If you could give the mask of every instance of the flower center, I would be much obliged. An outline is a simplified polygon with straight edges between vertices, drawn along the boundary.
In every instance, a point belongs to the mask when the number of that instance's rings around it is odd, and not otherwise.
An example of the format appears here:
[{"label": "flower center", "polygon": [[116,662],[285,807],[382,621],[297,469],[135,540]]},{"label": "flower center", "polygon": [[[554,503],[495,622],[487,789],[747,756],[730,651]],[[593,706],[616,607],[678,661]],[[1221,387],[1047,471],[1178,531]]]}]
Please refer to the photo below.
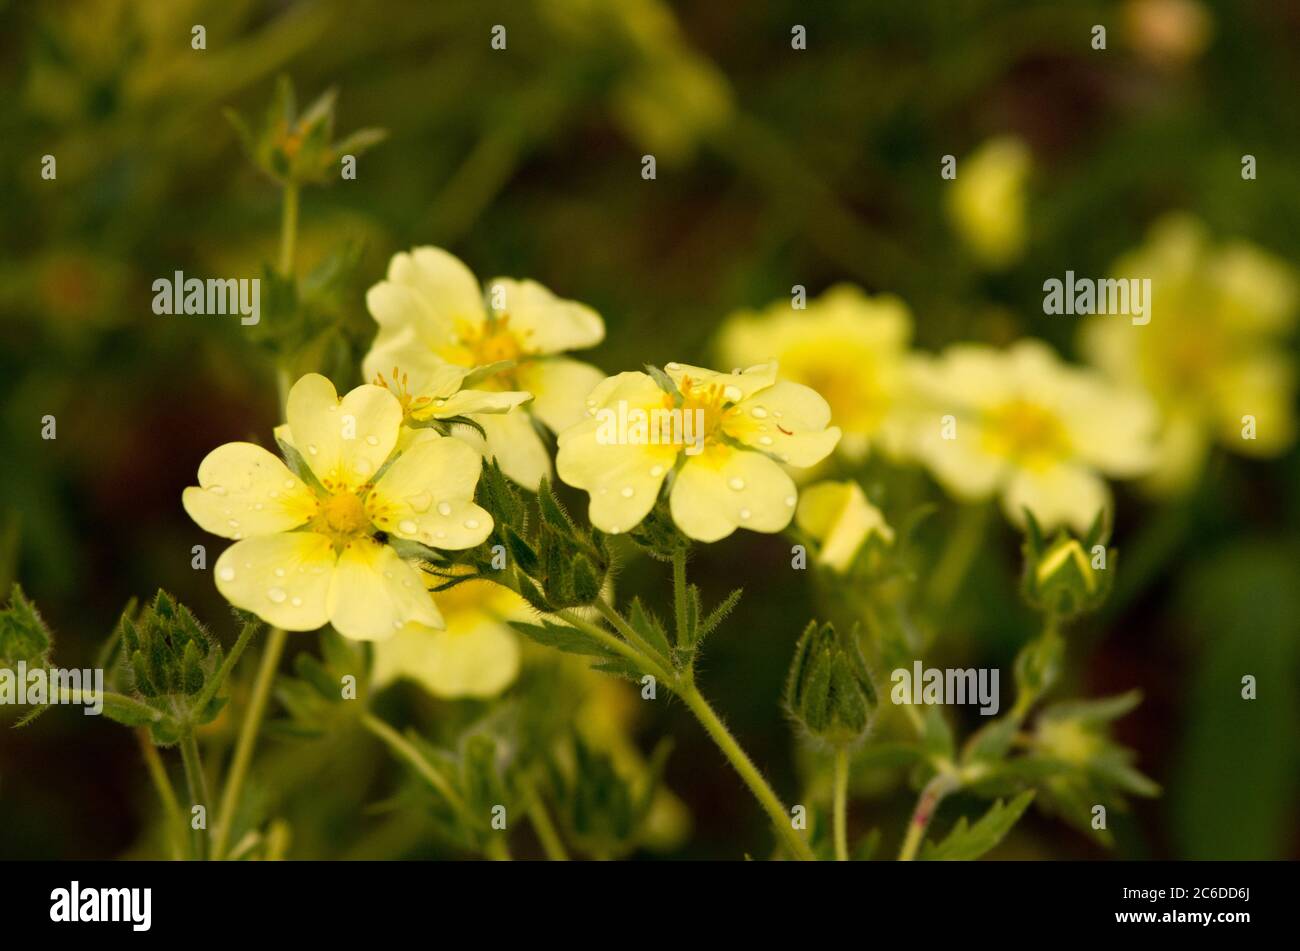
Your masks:
[{"label": "flower center", "polygon": [[[732,394],[736,399],[729,398],[726,392],[728,387],[720,385],[703,385],[688,377],[683,379],[679,389],[683,397],[682,404],[680,408],[684,417],[690,415],[693,427],[697,421],[702,419],[703,423],[694,431],[702,435],[705,444],[716,442],[722,430],[722,423],[729,410],[724,409],[724,403],[733,402],[739,399],[739,390]],[[670,408],[674,405],[671,395],[665,394],[665,405]]]},{"label": "flower center", "polygon": [[325,526],[332,534],[348,536],[359,534],[369,529],[371,523],[361,499],[355,494],[345,492],[331,496],[320,505],[320,516]]},{"label": "flower center", "polygon": [[1046,464],[1068,454],[1068,441],[1066,431],[1055,414],[1037,404],[1016,398],[990,413],[986,430],[986,442],[993,453],[1030,465]]}]

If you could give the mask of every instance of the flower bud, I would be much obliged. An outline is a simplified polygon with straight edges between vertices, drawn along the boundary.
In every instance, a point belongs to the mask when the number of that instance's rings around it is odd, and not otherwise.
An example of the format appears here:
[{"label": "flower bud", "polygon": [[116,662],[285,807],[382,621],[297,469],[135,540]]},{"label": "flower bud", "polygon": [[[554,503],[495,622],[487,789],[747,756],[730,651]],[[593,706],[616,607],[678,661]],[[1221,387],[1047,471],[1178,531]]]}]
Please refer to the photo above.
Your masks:
[{"label": "flower bud", "polygon": [[1060,619],[1065,619],[1094,610],[1104,602],[1109,593],[1113,576],[1108,560],[1113,562],[1114,552],[1107,550],[1104,544],[1103,516],[1099,515],[1088,535],[1081,541],[1062,531],[1049,543],[1044,541],[1034,518],[1030,514],[1027,518],[1028,533],[1024,548],[1026,561],[1023,588],[1026,597],[1033,606]]},{"label": "flower bud", "polygon": [[851,481],[825,481],[817,484],[801,493],[796,514],[796,526],[820,544],[816,560],[839,573],[848,573],[865,543],[873,537],[888,545],[894,541],[894,533],[879,510],[869,502],[859,485]]},{"label": "flower bud", "polygon": [[849,745],[864,737],[872,722],[878,705],[877,694],[856,639],[856,631],[844,636],[829,623],[819,626],[815,621],[810,623],[798,643],[789,676],[787,691],[787,705],[792,716],[814,737],[836,747]]}]

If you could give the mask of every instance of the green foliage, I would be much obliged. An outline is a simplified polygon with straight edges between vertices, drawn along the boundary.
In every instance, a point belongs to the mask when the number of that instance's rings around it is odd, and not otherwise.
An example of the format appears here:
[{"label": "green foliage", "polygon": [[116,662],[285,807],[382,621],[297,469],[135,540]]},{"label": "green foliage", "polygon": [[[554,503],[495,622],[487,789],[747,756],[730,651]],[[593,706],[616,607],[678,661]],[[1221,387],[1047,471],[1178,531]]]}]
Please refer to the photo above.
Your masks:
[{"label": "green foliage", "polygon": [[786,703],[792,717],[813,737],[833,746],[841,746],[856,742],[865,736],[874,718],[878,703],[876,691],[857,642],[857,629],[849,634],[838,633],[833,625],[812,621],[808,626],[797,644],[787,683]]},{"label": "green foliage", "polygon": [[[20,586],[14,583],[9,602],[0,613],[0,669],[11,671],[16,678],[20,662],[28,670],[49,669],[53,640],[51,633],[32,602],[26,598]],[[48,704],[37,706],[18,720],[16,726],[29,724],[48,708]]]},{"label": "green foliage", "polygon": [[1026,791],[1007,804],[1000,800],[996,801],[986,814],[971,825],[963,816],[946,837],[938,843],[927,841],[921,848],[920,859],[933,861],[972,860],[979,858],[998,845],[1019,819],[1034,797],[1034,791]]}]

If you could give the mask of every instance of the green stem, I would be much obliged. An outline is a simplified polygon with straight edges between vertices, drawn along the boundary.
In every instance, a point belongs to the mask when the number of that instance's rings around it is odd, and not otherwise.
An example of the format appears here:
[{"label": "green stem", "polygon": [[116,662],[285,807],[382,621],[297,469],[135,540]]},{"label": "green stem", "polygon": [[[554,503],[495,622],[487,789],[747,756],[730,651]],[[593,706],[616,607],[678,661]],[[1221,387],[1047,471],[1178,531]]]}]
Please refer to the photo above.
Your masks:
[{"label": "green stem", "polygon": [[184,826],[183,816],[172,784],[160,757],[146,729],[141,728],[135,731],[147,769],[161,801],[165,812],[168,845],[174,860],[181,858]]},{"label": "green stem", "polygon": [[836,861],[848,861],[847,831],[848,747],[841,746],[836,750],[834,768],[833,823]]},{"label": "green stem", "polygon": [[[181,737],[179,744],[191,802],[191,808],[196,805],[203,806],[205,814],[208,810],[209,798],[206,777],[204,773],[198,748],[192,729],[186,728]],[[192,857],[198,861],[207,858],[207,825],[206,820],[203,828],[192,829]]]},{"label": "green stem", "polygon": [[291,182],[285,185],[283,191],[281,234],[279,269],[282,275],[287,278],[292,278],[298,223],[299,199],[299,184]]},{"label": "green stem", "polygon": [[[602,596],[594,604],[601,615],[630,643],[648,660],[652,660],[658,657],[658,653]],[[660,679],[663,679],[663,674],[659,673]]]},{"label": "green stem", "polygon": [[192,704],[192,709],[199,711],[204,709],[225,682],[255,633],[260,627],[260,622],[251,621],[245,624],[232,648],[214,677],[205,685],[204,689]]},{"label": "green stem", "polygon": [[687,648],[687,620],[686,595],[687,591],[686,568],[686,549],[676,549],[673,554],[673,586],[677,633],[677,638],[676,642],[679,648]]},{"label": "green stem", "polygon": [[928,782],[920,794],[911,818],[899,856],[899,861],[910,861],[914,859],[927,829],[943,797],[957,789],[960,784],[955,775],[949,772],[940,772]]},{"label": "green stem", "polygon": [[589,635],[641,668],[655,675],[661,682],[672,683],[671,677],[657,662],[632,645],[585,619],[572,610],[561,610],[556,615],[567,623]]},{"label": "green stem", "polygon": [[778,833],[792,855],[799,860],[808,861],[816,859],[806,841],[792,827],[790,814],[749,757],[740,746],[708,703],[693,685],[678,687],[677,694],[697,718],[769,815]]},{"label": "green stem", "polygon": [[485,849],[485,854],[491,861],[513,861],[505,835],[503,834],[495,834],[487,842]]},{"label": "green stem", "polygon": [[282,628],[271,628],[255,681],[247,712],[241,727],[234,754],[224,788],[213,838],[213,857],[219,860],[224,852],[257,739],[271,689],[288,635]]},{"label": "green stem", "polygon": [[528,816],[549,861],[568,861],[569,857],[557,829],[535,784],[529,779],[525,779],[529,797]]},{"label": "green stem", "polygon": [[362,725],[385,744],[391,751],[408,764],[444,798],[455,812],[467,821],[472,822],[464,802],[451,784],[432,762],[413,744],[381,719],[368,712],[361,716]]}]

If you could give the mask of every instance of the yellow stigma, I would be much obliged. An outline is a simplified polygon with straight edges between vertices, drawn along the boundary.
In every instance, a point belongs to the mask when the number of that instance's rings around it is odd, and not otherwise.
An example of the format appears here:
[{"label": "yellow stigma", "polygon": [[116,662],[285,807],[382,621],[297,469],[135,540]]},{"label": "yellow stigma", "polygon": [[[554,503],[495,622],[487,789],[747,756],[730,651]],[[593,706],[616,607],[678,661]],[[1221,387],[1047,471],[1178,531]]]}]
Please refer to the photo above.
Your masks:
[{"label": "yellow stigma", "polygon": [[[458,342],[441,349],[438,354],[449,362],[462,366],[482,367],[509,360],[521,365],[529,355],[519,335],[509,328],[510,314],[497,314],[476,327],[465,322],[457,322]],[[477,388],[493,390],[510,390],[517,389],[514,369],[506,369],[479,383]]]},{"label": "yellow stigma", "polygon": [[[703,439],[706,444],[716,441],[724,416],[729,410],[723,410],[724,403],[728,401],[725,394],[726,387],[719,385],[702,385],[686,376],[678,386],[683,398],[681,408],[683,414],[702,410],[704,423],[702,430]],[[665,394],[664,399],[666,408],[670,408],[674,405],[671,395]]]},{"label": "yellow stigma", "polygon": [[355,535],[367,530],[371,524],[362,502],[355,494],[344,492],[330,497],[321,504],[320,513],[326,527],[332,532],[339,535]]},{"label": "yellow stigma", "polygon": [[985,432],[986,445],[991,452],[1029,466],[1050,464],[1068,455],[1069,449],[1067,434],[1059,419],[1049,410],[1027,400],[1013,399],[989,414]]}]

